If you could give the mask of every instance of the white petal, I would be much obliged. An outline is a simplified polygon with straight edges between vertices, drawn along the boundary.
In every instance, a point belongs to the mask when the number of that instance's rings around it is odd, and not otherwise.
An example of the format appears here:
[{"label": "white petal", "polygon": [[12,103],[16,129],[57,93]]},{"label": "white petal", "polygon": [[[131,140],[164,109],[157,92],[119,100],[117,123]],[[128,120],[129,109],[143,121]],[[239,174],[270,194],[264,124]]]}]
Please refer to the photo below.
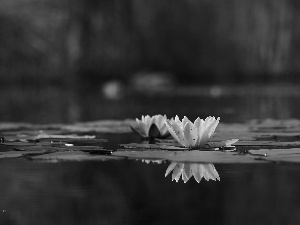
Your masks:
[{"label": "white petal", "polygon": [[[218,124],[218,120],[214,120],[216,119],[213,117],[207,117],[205,121],[203,126],[205,127],[202,134],[201,139],[199,143],[199,146],[202,147],[205,145],[213,132],[212,131],[213,127],[215,129],[217,125]],[[216,126],[215,125],[216,123]]]},{"label": "white petal", "polygon": [[182,127],[182,123],[177,115],[176,114],[174,122],[176,123],[181,127]]},{"label": "white petal", "polygon": [[155,117],[151,117],[147,115],[145,118],[145,128],[148,136],[149,130],[150,128],[153,123],[153,120],[155,120]]},{"label": "white petal", "polygon": [[166,135],[168,131],[166,124],[164,123],[160,129],[160,132],[162,136]]},{"label": "white petal", "polygon": [[181,123],[180,119],[179,118],[177,114],[175,117],[175,122],[178,122],[176,123],[180,122]]},{"label": "white petal", "polygon": [[159,115],[158,114],[155,118],[155,120],[153,122],[155,123],[159,130],[161,130],[161,129],[164,124],[164,120],[165,120],[163,116]]},{"label": "white petal", "polygon": [[196,145],[199,146],[200,146],[201,142],[204,129],[204,120],[202,119],[200,119],[200,121],[198,129],[198,140]]},{"label": "white petal", "polygon": [[178,142],[181,144],[184,146],[185,146],[185,138],[183,132],[183,131],[177,123],[173,123],[172,127],[180,141]]},{"label": "white petal", "polygon": [[151,117],[148,115],[146,115],[145,118],[145,124],[148,125],[151,123]]},{"label": "white petal", "polygon": [[230,146],[240,140],[238,139],[233,139],[229,140],[226,140],[225,142],[225,146]]},{"label": "white petal", "polygon": [[205,130],[204,131],[202,135],[199,143],[198,144],[199,147],[203,147],[208,141],[209,137],[208,135],[209,131],[207,129]]},{"label": "white petal", "polygon": [[193,128],[199,128],[200,124],[200,118],[198,117],[194,122]]},{"label": "white petal", "polygon": [[136,129],[134,127],[130,126],[131,130],[140,136],[144,138],[145,138],[147,137],[148,136],[143,133],[142,132],[140,128]]},{"label": "white petal", "polygon": [[209,139],[211,136],[214,132],[219,123],[220,119],[220,117],[218,117],[216,121],[215,120],[210,130],[209,135]]},{"label": "white petal", "polygon": [[183,131],[184,137],[183,142],[185,145],[185,146],[189,148],[190,147],[192,147],[192,143],[191,139],[190,130],[191,128],[190,123],[187,122],[184,128],[184,133]]},{"label": "white petal", "polygon": [[167,128],[169,132],[175,140],[183,146],[185,145],[181,142],[181,141],[173,127],[174,126],[170,124],[169,121],[166,121],[165,123]]},{"label": "white petal", "polygon": [[182,121],[182,125],[184,128],[187,123],[193,124],[192,123],[185,115]]},{"label": "white petal", "polygon": [[198,139],[198,132],[197,128],[191,128],[190,131],[190,140],[192,147],[198,146],[197,145]]},{"label": "white petal", "polygon": [[138,123],[140,128],[140,132],[146,136],[148,136],[148,134],[149,128],[148,130],[146,126],[142,121],[138,121],[140,122]]}]

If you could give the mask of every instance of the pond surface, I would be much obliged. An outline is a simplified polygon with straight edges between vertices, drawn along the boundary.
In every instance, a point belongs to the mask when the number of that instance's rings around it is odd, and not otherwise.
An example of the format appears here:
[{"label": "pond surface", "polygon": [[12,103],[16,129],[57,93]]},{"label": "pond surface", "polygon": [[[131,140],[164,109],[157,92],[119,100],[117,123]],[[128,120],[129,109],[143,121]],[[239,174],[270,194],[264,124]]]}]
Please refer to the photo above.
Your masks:
[{"label": "pond surface", "polygon": [[[0,146],[1,151],[0,178],[3,181],[0,186],[1,195],[0,200],[0,224],[181,224],[185,223],[228,224],[298,224],[300,220],[299,212],[300,208],[300,141],[300,120],[269,120],[240,123],[220,124],[210,143],[215,145],[220,139],[239,138],[233,151],[210,150],[202,151],[197,150],[187,151],[175,149],[158,149],[167,147],[161,143],[173,143],[171,139],[153,142],[143,141],[128,128],[134,121],[126,120],[124,121],[99,121],[69,125],[40,125],[9,123],[2,123],[1,135],[5,140]],[[166,172],[172,162],[186,166],[193,165],[204,168],[200,174],[191,176],[186,182],[182,171],[177,183],[173,175],[176,168],[167,175]]]},{"label": "pond surface", "polygon": [[[2,137],[0,147],[0,224],[168,224],[300,224],[300,109],[298,105],[299,93],[294,88],[290,93],[283,89],[277,92],[267,89],[260,93],[256,90],[248,89],[233,92],[229,89],[206,89],[202,91],[196,88],[188,91],[186,89],[174,90],[172,97],[167,92],[158,99],[156,95],[142,96],[112,101],[102,99],[101,104],[97,106],[96,99],[89,99],[86,121],[111,118],[120,120],[102,120],[72,124],[0,123],[0,137]],[[165,113],[169,116],[186,115],[193,120],[198,116],[221,116],[221,121],[210,144],[215,146],[226,140],[239,139],[232,148],[205,149],[188,151],[178,148],[173,139],[149,141],[140,139],[129,127],[135,123],[134,118],[147,114],[152,114]],[[46,113],[37,111],[36,118],[40,118]],[[49,113],[54,108],[49,106]]]},{"label": "pond surface", "polygon": [[0,169],[0,177],[2,181],[0,203],[1,208],[0,223],[5,224],[181,224],[185,223],[226,224],[299,224],[300,196],[299,192],[300,184],[300,169],[299,165],[257,164],[230,165],[215,164],[222,181],[202,181],[199,185],[194,179],[187,182],[172,182],[170,177],[164,177],[167,165],[146,164],[139,161],[132,161],[124,160],[120,161],[90,162],[67,162],[55,164],[32,162],[20,159],[1,160]]}]

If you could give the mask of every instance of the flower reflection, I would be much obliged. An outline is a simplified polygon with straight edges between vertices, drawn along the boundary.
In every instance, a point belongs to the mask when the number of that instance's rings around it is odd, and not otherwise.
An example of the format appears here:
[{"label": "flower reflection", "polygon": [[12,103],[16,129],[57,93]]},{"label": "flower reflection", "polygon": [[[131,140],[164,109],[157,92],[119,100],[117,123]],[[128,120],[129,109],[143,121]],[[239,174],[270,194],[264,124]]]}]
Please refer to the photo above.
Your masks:
[{"label": "flower reflection", "polygon": [[144,163],[149,164],[150,162],[158,164],[160,164],[164,161],[162,160],[152,160],[146,159],[142,159],[142,162],[146,162]]},{"label": "flower reflection", "polygon": [[218,173],[213,164],[191,163],[186,163],[172,162],[167,169],[165,174],[165,178],[171,171],[173,171],[172,176],[172,182],[174,179],[177,183],[182,175],[182,180],[183,180],[185,184],[193,175],[198,184],[204,176],[205,181],[213,180],[216,181],[216,180],[220,181],[220,178]]},{"label": "flower reflection", "polygon": [[141,120],[140,120],[136,118],[136,122],[138,126],[137,128],[131,127],[132,130],[139,135],[144,138],[150,137],[151,138],[164,138],[170,135],[165,122],[167,119],[166,115],[163,116],[159,114],[151,117],[149,115],[143,116],[142,116]]},{"label": "flower reflection", "polygon": [[194,148],[204,147],[207,142],[214,132],[219,122],[220,118],[208,117],[204,120],[198,117],[193,124],[185,115],[181,122],[177,115],[174,120],[166,121],[166,125],[168,130],[175,140],[183,146],[191,149]]}]

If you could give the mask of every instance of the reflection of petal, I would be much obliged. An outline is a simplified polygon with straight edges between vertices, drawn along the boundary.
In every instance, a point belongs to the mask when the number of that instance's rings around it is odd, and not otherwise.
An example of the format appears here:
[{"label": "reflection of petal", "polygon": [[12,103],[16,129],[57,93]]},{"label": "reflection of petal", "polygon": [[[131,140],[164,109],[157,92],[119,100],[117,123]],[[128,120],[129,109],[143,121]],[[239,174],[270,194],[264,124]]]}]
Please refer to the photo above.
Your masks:
[{"label": "reflection of petal", "polygon": [[168,167],[165,174],[165,177],[174,169],[177,163],[176,162],[172,162]]},{"label": "reflection of petal", "polygon": [[160,164],[162,163],[162,160],[152,160],[146,159],[142,159],[142,162],[146,162],[144,163],[149,164],[150,162]]},{"label": "reflection of petal", "polygon": [[212,180],[216,181],[217,179],[219,182],[220,178],[219,175],[215,168],[213,164],[190,163],[184,163],[172,162],[167,169],[165,174],[165,178],[173,169],[172,178],[172,182],[174,179],[177,183],[182,175],[182,180],[183,180],[185,184],[193,175],[195,179],[199,184],[203,176],[206,181]]},{"label": "reflection of petal", "polygon": [[202,178],[202,176],[200,174],[199,169],[199,165],[197,164],[193,164],[193,168],[192,172],[195,179],[199,184]]},{"label": "reflection of petal", "polygon": [[205,180],[208,181],[209,181],[210,176],[209,175],[207,171],[203,165],[202,164],[199,168],[199,171],[201,171],[202,178],[203,176]]},{"label": "reflection of petal", "polygon": [[184,163],[177,163],[177,164],[174,169],[173,172],[172,177],[172,181],[175,179],[177,183],[180,178],[184,165]]},{"label": "reflection of petal", "polygon": [[185,163],[184,166],[182,178],[183,178],[185,184],[188,180],[189,180],[192,175],[191,166],[191,164],[187,163]]},{"label": "reflection of petal", "polygon": [[204,175],[204,178],[208,181],[210,179],[215,180],[217,180],[215,179],[220,180],[219,175],[215,168],[213,164],[201,164]]}]

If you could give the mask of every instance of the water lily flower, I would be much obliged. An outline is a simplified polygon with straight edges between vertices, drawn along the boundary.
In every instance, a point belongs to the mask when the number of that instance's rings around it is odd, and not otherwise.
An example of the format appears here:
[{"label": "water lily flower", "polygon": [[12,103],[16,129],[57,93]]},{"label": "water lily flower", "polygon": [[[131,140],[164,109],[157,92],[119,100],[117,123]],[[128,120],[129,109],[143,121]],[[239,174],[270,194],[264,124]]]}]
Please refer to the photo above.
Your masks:
[{"label": "water lily flower", "polygon": [[199,148],[204,147],[207,142],[214,132],[219,122],[220,118],[208,117],[204,120],[198,117],[193,124],[185,115],[181,122],[177,115],[174,120],[166,121],[167,128],[170,133],[177,142],[183,146],[190,149],[195,148]]},{"label": "water lily flower", "polygon": [[177,183],[182,175],[182,180],[183,180],[185,184],[193,175],[198,184],[204,176],[205,181],[213,180],[216,181],[216,180],[220,181],[220,178],[218,173],[213,164],[190,163],[184,163],[172,162],[167,169],[165,174],[165,178],[171,171],[173,171],[172,176],[172,182],[174,179]]},{"label": "water lily flower", "polygon": [[131,127],[132,130],[139,135],[144,138],[150,137],[151,138],[164,138],[170,135],[170,134],[165,123],[167,119],[166,115],[162,116],[161,114],[150,117],[149,115],[143,116],[142,116],[141,120],[140,120],[136,118],[136,122],[138,126],[137,128]]}]

